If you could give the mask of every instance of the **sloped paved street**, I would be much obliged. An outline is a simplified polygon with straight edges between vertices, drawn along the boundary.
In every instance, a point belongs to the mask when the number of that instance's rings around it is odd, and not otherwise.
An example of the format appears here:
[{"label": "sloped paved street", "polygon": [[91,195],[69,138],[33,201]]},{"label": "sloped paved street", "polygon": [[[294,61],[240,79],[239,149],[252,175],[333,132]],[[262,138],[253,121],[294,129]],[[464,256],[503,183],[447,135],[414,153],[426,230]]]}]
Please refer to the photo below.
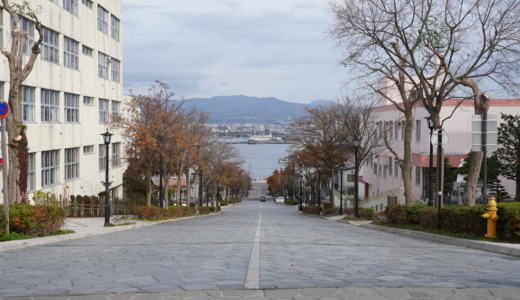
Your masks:
[{"label": "sloped paved street", "polygon": [[250,201],[225,209],[223,213],[209,217],[152,226],[30,248],[0,252],[0,297],[90,295],[87,299],[233,299],[247,296],[253,299],[316,299],[320,296],[327,296],[331,299],[461,299],[513,299],[520,291],[520,260],[514,257],[433,242],[297,214],[296,207]]}]

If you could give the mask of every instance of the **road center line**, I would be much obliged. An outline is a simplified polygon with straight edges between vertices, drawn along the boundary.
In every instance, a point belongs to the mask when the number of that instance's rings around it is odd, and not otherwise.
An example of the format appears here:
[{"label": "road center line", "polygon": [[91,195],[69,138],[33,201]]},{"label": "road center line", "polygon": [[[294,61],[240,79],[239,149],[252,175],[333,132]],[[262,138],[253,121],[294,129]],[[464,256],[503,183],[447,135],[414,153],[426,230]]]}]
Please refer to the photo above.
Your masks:
[{"label": "road center line", "polygon": [[257,225],[253,246],[247,271],[244,285],[244,289],[260,289],[259,279],[260,281],[260,256],[261,234],[261,205],[260,207],[260,213]]}]

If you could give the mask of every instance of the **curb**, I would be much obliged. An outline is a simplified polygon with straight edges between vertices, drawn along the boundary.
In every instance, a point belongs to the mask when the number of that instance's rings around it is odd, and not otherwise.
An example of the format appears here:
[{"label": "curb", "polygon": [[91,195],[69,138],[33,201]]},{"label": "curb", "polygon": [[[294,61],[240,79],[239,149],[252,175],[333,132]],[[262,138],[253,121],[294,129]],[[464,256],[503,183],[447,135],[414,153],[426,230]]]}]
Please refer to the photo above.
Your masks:
[{"label": "curb", "polygon": [[359,226],[369,229],[383,231],[412,237],[416,238],[420,238],[437,242],[470,248],[480,250],[512,256],[520,258],[520,246],[516,247],[512,247],[498,243],[482,241],[469,240],[446,236],[422,232],[412,231],[403,229],[380,226],[372,224],[360,224]]},{"label": "curb", "polygon": [[51,236],[20,240],[9,241],[5,242],[0,242],[0,253],[2,252],[30,247],[62,242],[74,240],[89,237],[110,233],[146,227],[161,224],[171,223],[210,216],[222,213],[220,212],[216,212],[205,215],[194,216],[172,219],[157,221],[146,221],[150,223],[144,223],[129,225],[110,227],[98,227],[102,230],[96,232],[82,233],[72,233],[68,234]]}]

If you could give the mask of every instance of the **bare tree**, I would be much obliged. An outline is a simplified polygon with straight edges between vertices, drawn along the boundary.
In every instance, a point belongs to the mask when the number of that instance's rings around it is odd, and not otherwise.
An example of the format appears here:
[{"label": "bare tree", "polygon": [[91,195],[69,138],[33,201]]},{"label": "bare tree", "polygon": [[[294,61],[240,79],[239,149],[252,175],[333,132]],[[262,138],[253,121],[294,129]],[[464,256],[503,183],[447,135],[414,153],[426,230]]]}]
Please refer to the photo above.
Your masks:
[{"label": "bare tree", "polygon": [[[330,34],[349,51],[342,63],[358,71],[355,80],[369,86],[373,91],[392,104],[404,115],[405,123],[404,156],[398,159],[402,170],[407,205],[413,204],[410,168],[411,152],[410,146],[413,121],[413,107],[420,102],[430,114],[437,130],[443,127],[440,115],[444,100],[459,94],[474,97],[476,114],[486,113],[489,98],[483,95],[480,86],[489,89],[498,86],[506,90],[511,90],[518,86],[520,55],[520,29],[517,25],[520,20],[520,2],[512,0],[497,1],[491,0],[473,0],[469,1],[449,0],[436,1],[430,0],[337,0],[330,5],[336,21]],[[466,195],[470,204],[474,203],[474,193],[476,182],[469,179]],[[482,154],[475,156],[470,173],[479,173]]]},{"label": "bare tree", "polygon": [[[28,155],[28,142],[26,134],[26,127],[23,123],[20,107],[19,95],[22,84],[32,71],[35,62],[40,52],[40,45],[43,40],[42,25],[37,17],[37,10],[29,5],[26,0],[20,4],[12,4],[7,0],[2,0],[3,8],[8,12],[12,19],[11,26],[11,51],[5,50],[5,45],[1,45],[2,54],[7,58],[9,67],[9,91],[8,102],[11,112],[7,117],[7,129],[9,144],[9,156],[8,154],[9,170],[8,187],[3,187],[8,189],[8,199],[4,199],[5,204],[9,201],[27,201]],[[33,45],[27,45],[27,32],[22,30],[20,23],[20,15],[30,19],[34,21],[34,25],[40,37],[35,41]],[[30,52],[30,55],[24,66],[24,53]]]},{"label": "bare tree", "polygon": [[[297,141],[294,148],[297,163],[306,165],[307,167],[320,165],[331,180],[331,186],[334,186],[332,174],[336,165],[348,161],[353,161],[352,156],[354,152],[354,138],[360,139],[361,143],[359,150],[359,165],[370,155],[377,153],[381,150],[382,140],[377,138],[372,111],[373,104],[369,101],[352,101],[349,97],[330,105],[325,105],[307,111],[307,115],[299,119],[292,126],[303,133]],[[330,193],[330,199],[333,200],[333,193],[331,188]]]}]

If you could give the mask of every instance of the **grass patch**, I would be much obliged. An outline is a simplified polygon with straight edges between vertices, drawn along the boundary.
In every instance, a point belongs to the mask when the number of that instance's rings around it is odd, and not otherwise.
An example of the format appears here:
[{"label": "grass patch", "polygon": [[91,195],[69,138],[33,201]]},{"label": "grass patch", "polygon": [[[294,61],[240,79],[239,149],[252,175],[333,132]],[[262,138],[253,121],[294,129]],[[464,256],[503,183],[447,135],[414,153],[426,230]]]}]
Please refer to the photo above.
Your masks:
[{"label": "grass patch", "polygon": [[[22,234],[14,232],[12,232],[8,234],[4,234],[0,235],[0,242],[4,242],[18,240],[22,240],[35,238],[35,237]],[[73,230],[59,230],[56,232],[57,233],[44,235],[44,237],[50,236],[61,235],[70,234],[76,232]]]},{"label": "grass patch", "polygon": [[33,237],[21,234],[15,232],[11,232],[11,233],[4,234],[0,236],[0,242],[4,242],[8,241],[19,240],[29,239],[33,238]]}]

